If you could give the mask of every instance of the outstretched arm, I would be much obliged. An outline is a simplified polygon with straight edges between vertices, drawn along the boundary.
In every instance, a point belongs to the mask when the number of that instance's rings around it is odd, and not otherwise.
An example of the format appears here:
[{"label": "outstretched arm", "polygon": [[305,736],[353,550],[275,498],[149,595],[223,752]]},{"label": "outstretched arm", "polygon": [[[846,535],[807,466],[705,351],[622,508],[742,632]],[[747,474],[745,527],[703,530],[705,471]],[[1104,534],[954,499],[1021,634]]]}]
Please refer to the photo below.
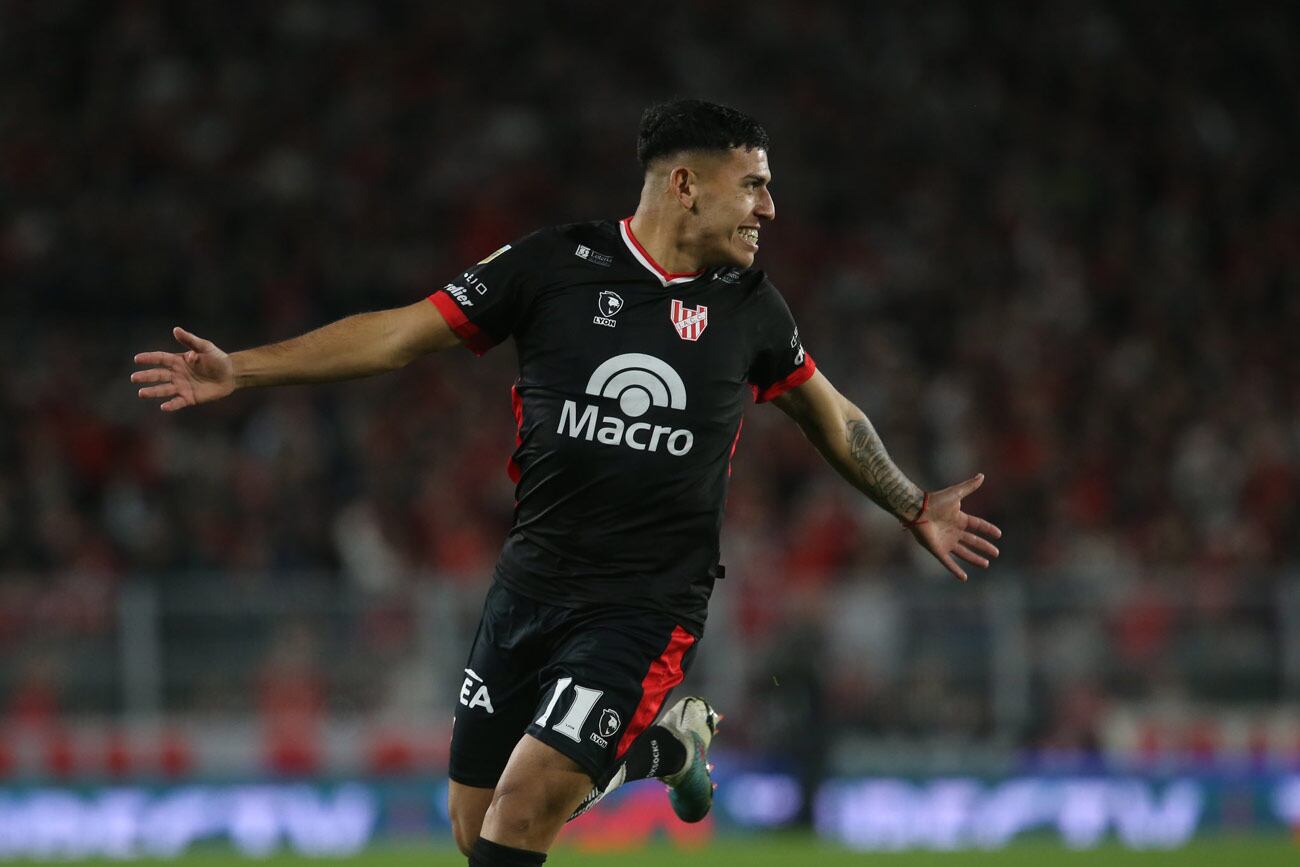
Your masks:
[{"label": "outstretched arm", "polygon": [[135,363],[148,368],[131,374],[131,382],[144,385],[137,394],[144,399],[165,399],[160,408],[168,412],[226,397],[238,388],[333,381],[368,376],[402,367],[423,354],[448,348],[460,341],[432,303],[423,300],[407,306],[351,316],[289,340],[229,354],[213,344],[176,326],[172,336],[187,349],[181,353],[147,352],[135,355]]},{"label": "outstretched arm", "polygon": [[987,537],[1001,538],[1001,531],[991,523],[961,511],[961,499],[975,491],[983,482],[982,474],[945,489],[927,493],[908,479],[894,464],[874,427],[864,413],[835,389],[819,370],[809,380],[774,399],[774,403],[795,420],[820,453],[843,477],[903,523],[916,539],[962,582],[968,577],[953,556],[984,568],[1000,552]]}]

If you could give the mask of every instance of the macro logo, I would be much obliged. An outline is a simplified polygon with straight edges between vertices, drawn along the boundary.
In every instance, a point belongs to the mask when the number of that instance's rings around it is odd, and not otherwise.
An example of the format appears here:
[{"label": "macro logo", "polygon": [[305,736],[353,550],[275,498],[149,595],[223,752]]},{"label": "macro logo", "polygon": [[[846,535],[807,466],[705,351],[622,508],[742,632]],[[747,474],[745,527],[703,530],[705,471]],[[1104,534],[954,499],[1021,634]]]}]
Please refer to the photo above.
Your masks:
[{"label": "macro logo", "polygon": [[[588,395],[616,400],[621,414],[631,419],[641,418],[652,406],[682,410],[686,408],[687,395],[683,380],[672,367],[656,357],[641,353],[625,353],[611,358],[599,365],[590,377],[585,390]],[[557,432],[570,437],[610,445],[620,445],[639,451],[658,452],[661,447],[671,455],[684,456],[693,447],[694,435],[688,430],[636,421],[629,423],[618,415],[601,415],[596,405],[588,404],[580,408],[574,400],[564,400]]]}]

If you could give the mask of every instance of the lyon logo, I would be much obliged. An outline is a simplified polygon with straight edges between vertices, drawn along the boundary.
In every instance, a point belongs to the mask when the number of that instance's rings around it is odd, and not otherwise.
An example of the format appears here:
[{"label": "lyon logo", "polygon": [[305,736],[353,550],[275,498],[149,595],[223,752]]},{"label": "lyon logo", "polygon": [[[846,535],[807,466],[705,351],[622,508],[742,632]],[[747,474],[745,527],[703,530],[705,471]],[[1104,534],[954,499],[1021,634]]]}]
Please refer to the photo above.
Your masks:
[{"label": "lyon logo", "polygon": [[697,341],[707,326],[708,306],[701,305],[693,309],[684,306],[680,300],[673,299],[671,303],[670,317],[680,338],[690,341]]},{"label": "lyon logo", "polygon": [[618,714],[615,710],[608,708],[604,710],[600,720],[600,732],[601,736],[608,738],[618,731],[621,725],[621,720]]},{"label": "lyon logo", "polygon": [[620,311],[623,305],[623,299],[617,293],[610,291],[602,291],[599,296],[598,301],[598,308],[599,312],[602,317],[612,318]]}]

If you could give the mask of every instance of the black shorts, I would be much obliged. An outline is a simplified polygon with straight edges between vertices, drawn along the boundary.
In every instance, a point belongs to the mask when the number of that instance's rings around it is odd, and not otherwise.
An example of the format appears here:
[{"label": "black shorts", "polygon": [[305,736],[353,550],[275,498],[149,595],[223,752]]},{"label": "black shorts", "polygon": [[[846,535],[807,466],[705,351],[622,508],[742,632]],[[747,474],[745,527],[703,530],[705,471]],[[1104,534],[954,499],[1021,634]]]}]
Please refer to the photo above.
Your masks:
[{"label": "black shorts", "polygon": [[494,583],[488,593],[460,691],[453,727],[449,775],[456,783],[494,789],[516,744],[526,732],[575,761],[600,785],[607,781],[632,743],[656,718],[671,690],[680,683],[694,656],[697,639],[669,615],[648,610],[613,606],[576,609],[544,604]]}]

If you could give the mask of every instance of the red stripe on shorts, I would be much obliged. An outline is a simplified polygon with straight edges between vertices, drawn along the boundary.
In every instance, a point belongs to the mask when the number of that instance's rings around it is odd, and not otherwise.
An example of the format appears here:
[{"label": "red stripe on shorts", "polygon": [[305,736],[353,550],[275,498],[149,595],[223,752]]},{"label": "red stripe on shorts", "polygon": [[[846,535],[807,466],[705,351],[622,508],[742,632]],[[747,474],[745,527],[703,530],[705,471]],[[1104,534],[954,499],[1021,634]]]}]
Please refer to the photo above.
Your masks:
[{"label": "red stripe on shorts", "polygon": [[658,714],[669,691],[679,684],[684,676],[681,665],[685,652],[695,643],[695,637],[678,625],[674,630],[666,649],[651,665],[642,683],[642,697],[629,725],[617,746],[616,759],[621,757],[641,733],[652,724]]}]

